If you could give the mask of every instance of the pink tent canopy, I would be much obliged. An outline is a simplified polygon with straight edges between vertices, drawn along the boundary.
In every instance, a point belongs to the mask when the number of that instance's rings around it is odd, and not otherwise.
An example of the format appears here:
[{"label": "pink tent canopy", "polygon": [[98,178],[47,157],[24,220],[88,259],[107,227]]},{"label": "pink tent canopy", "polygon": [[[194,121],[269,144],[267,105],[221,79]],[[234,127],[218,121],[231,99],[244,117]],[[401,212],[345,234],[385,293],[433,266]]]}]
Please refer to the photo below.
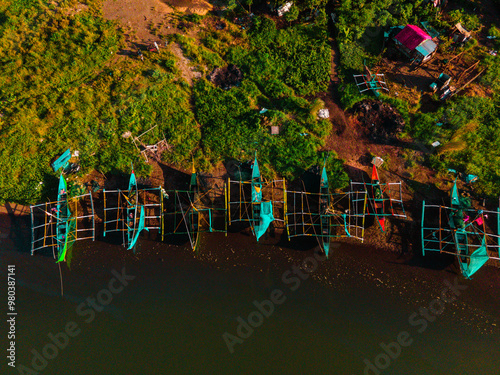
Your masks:
[{"label": "pink tent canopy", "polygon": [[395,36],[396,41],[397,40],[406,47],[411,50],[414,50],[418,46],[424,41],[428,39],[432,39],[428,34],[418,27],[413,25],[408,25]]}]

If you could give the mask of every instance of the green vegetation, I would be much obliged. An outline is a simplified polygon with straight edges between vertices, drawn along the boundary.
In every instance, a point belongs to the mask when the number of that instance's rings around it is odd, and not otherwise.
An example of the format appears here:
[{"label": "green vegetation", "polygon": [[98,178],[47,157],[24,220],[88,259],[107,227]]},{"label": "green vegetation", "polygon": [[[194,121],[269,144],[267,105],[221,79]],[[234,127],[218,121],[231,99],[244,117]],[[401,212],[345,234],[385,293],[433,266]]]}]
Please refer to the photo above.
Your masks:
[{"label": "green vegetation", "polygon": [[[228,158],[249,159],[257,149],[263,173],[269,177],[277,173],[289,178],[296,177],[313,165],[322,162],[319,152],[330,130],[331,122],[317,119],[318,102],[303,98],[326,90],[329,82],[330,54],[326,32],[327,24],[322,1],[299,4],[284,28],[278,29],[273,20],[264,16],[255,18],[249,31],[239,29],[229,22],[226,30],[206,32],[203,28],[203,19],[198,16],[179,17],[179,22],[198,24],[201,29],[199,40],[180,35],[171,36],[170,42],[179,44],[193,66],[205,76],[214,68],[233,63],[241,69],[245,79],[236,87],[224,91],[203,78],[190,87],[177,69],[177,57],[164,48],[158,53],[144,51],[145,61],[117,55],[119,51],[127,47],[117,25],[103,19],[99,10],[99,1],[87,0],[88,9],[78,12],[71,11],[77,0],[67,0],[55,5],[29,1],[13,1],[0,5],[0,104],[0,139],[2,163],[0,167],[0,201],[32,203],[52,194],[57,181],[49,163],[69,147],[80,151],[81,177],[95,168],[103,173],[127,173],[132,161],[139,176],[150,173],[150,166],[144,163],[133,143],[133,138],[152,128],[142,140],[144,144],[152,144],[165,137],[172,148],[162,156],[165,162],[188,168],[193,159],[198,167],[206,170]],[[331,157],[331,178],[339,188],[346,186],[348,179],[339,160]],[[317,10],[312,22],[301,23],[302,12]],[[270,126],[279,126],[279,135],[270,135]]]},{"label": "green vegetation", "polygon": [[[155,125],[160,125],[143,141],[152,143],[166,135],[173,151],[168,155],[171,162],[188,162],[199,141],[200,132],[189,106],[190,93],[183,82],[178,80],[173,56],[165,51],[154,61],[149,60],[143,65],[129,60],[113,64],[113,59],[121,44],[121,38],[114,25],[101,18],[91,10],[70,16],[64,7],[53,9],[41,4],[20,9],[19,3],[2,7],[1,12],[9,17],[0,25],[0,63],[3,68],[0,77],[0,100],[2,104],[0,129],[1,157],[4,161],[0,166],[1,201],[34,202],[50,190],[54,181],[50,161],[69,147],[80,152],[82,175],[95,168],[104,173],[111,171],[128,171],[131,160],[135,162],[138,173],[147,174],[150,167],[138,161],[138,153],[131,140],[120,136],[128,130],[136,136]],[[45,182],[45,188],[38,189],[40,180]]]},{"label": "green vegetation", "polygon": [[[463,58],[473,61],[481,60],[479,69],[484,70],[478,81],[487,93],[487,97],[473,97],[463,96],[464,92],[442,103],[435,95],[433,100],[438,102],[434,112],[420,113],[421,102],[418,102],[417,95],[396,98],[390,94],[381,96],[381,99],[397,109],[404,119],[406,124],[404,134],[418,141],[426,143],[429,148],[431,143],[438,141],[442,144],[434,153],[428,156],[426,163],[442,173],[451,168],[480,176],[479,180],[474,186],[481,195],[498,196],[500,189],[500,159],[498,153],[500,102],[500,57],[490,54],[491,47],[481,46],[473,36],[464,46],[457,48],[454,53],[464,52]],[[462,9],[438,13],[429,1],[397,1],[389,0],[363,1],[341,1],[337,13],[336,29],[338,46],[340,51],[340,69],[339,76],[343,82],[340,91],[343,108],[350,108],[368,95],[360,95],[352,81],[352,73],[361,73],[364,63],[371,67],[376,66],[384,53],[381,35],[389,27],[410,24],[419,25],[419,21],[426,21],[435,29],[446,35],[453,25],[459,22],[471,32],[483,29],[480,15],[477,11],[477,3],[465,0],[461,1]],[[439,49],[443,51],[449,51],[452,43],[451,39],[443,37]],[[493,25],[488,31],[488,35],[500,37],[500,31]],[[500,49],[500,41],[492,38],[491,43],[495,49]],[[408,165],[413,165],[408,158]]]}]

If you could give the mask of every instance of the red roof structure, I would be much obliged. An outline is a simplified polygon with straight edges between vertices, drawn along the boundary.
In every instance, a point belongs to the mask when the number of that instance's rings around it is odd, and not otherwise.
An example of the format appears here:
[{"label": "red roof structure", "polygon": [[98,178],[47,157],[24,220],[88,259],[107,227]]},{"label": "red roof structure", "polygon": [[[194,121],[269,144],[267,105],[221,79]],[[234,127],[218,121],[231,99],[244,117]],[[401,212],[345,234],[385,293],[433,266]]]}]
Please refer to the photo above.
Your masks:
[{"label": "red roof structure", "polygon": [[394,38],[407,48],[412,51],[424,41],[428,39],[432,39],[428,34],[418,27],[413,25],[406,25]]}]

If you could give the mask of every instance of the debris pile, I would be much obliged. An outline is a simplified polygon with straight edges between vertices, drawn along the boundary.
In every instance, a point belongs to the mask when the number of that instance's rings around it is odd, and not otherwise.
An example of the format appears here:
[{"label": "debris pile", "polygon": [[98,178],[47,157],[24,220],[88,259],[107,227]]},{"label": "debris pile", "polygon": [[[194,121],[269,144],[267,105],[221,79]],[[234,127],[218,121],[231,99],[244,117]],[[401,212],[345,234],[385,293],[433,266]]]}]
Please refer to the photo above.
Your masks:
[{"label": "debris pile", "polygon": [[212,73],[208,77],[208,79],[217,86],[227,90],[234,86],[238,85],[241,81],[243,79],[243,75],[240,69],[233,64],[229,64],[228,66],[220,68],[215,68]]},{"label": "debris pile", "polygon": [[293,2],[288,2],[280,6],[277,10],[278,16],[280,17],[284,15],[285,13],[289,12],[293,4]]},{"label": "debris pile", "polygon": [[329,110],[325,108],[326,109],[320,109],[318,112],[318,117],[324,119],[328,119],[330,117]]},{"label": "debris pile", "polygon": [[401,115],[392,107],[389,104],[371,100],[363,100],[363,101],[354,106],[354,111],[358,114],[358,118],[361,124],[369,131],[371,140],[380,143],[391,143],[397,139],[397,134],[403,130],[405,123]]}]

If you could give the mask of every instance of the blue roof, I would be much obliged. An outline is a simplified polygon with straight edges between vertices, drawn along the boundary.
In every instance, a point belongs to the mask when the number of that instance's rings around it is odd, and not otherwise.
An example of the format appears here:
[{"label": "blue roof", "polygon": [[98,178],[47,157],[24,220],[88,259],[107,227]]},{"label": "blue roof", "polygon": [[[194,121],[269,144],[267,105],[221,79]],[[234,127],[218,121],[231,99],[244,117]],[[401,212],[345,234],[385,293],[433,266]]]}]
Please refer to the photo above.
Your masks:
[{"label": "blue roof", "polygon": [[428,39],[424,41],[421,44],[416,47],[416,50],[425,57],[426,56],[432,53],[436,50],[437,46],[432,40]]}]

